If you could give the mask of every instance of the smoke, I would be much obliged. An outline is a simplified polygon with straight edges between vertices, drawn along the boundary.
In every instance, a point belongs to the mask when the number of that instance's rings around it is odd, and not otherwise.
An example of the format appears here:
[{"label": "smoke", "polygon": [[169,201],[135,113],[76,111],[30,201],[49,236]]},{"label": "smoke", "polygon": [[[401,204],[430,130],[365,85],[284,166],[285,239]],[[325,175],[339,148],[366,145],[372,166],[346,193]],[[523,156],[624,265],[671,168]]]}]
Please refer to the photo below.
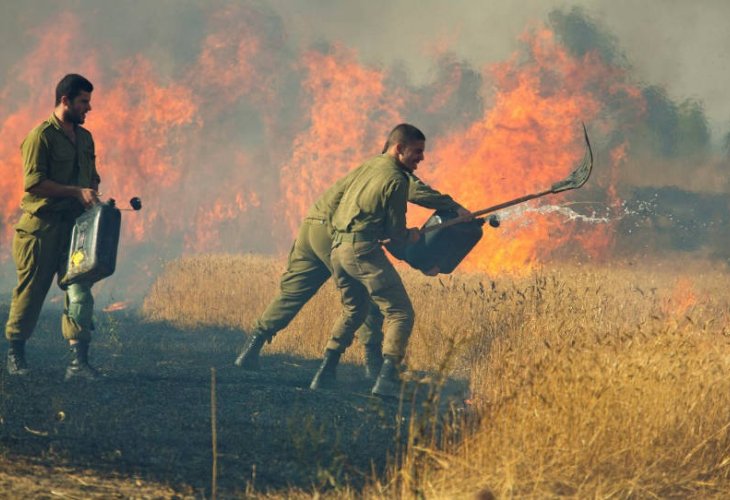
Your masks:
[{"label": "smoke", "polygon": [[[714,154],[707,101],[668,90],[663,80],[646,84],[635,56],[643,44],[614,30],[617,15],[633,22],[624,3],[600,18],[593,14],[610,4],[597,1],[584,8],[555,9],[547,2],[526,2],[517,13],[511,3],[484,5],[480,2],[373,2],[342,5],[320,0],[297,4],[281,0],[237,2],[213,1],[106,2],[74,0],[55,11],[43,0],[7,5],[0,36],[0,131],[0,186],[4,194],[0,216],[0,247],[7,270],[11,227],[18,214],[21,180],[18,146],[25,134],[51,112],[53,84],[66,72],[81,72],[96,84],[87,127],[94,133],[104,194],[123,201],[139,194],[146,205],[141,213],[125,214],[120,266],[112,286],[143,289],[167,258],[194,252],[285,252],[307,207],[331,182],[370,155],[378,153],[388,129],[402,120],[416,123],[428,134],[432,161],[422,177],[475,209],[547,185],[565,175],[581,152],[579,122],[588,121],[598,157],[595,180],[574,198],[611,207],[647,194],[638,187],[676,185],[695,192],[726,190],[726,158]],[[525,231],[492,236],[489,248],[502,247],[499,260],[484,255],[469,265],[491,271],[524,267],[571,242],[597,255],[611,251],[625,224],[590,225],[590,216],[563,222],[560,210],[524,212],[545,222],[524,225]],[[668,190],[660,203],[670,205],[679,195]]]},{"label": "smoke", "polygon": [[628,63],[625,56],[621,51],[617,38],[589,17],[584,8],[574,7],[569,10],[553,10],[548,17],[550,23],[559,38],[569,51],[576,57],[583,57],[590,53],[595,52],[608,64],[621,67],[627,67]]}]

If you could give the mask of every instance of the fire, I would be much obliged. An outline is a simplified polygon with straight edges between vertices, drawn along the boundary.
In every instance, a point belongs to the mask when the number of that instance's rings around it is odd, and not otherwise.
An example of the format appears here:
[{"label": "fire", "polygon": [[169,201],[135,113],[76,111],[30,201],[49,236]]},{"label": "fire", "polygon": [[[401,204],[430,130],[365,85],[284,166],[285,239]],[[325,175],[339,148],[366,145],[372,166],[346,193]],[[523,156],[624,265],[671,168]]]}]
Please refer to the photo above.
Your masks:
[{"label": "fire", "polygon": [[119,74],[125,76],[116,80],[113,85],[100,85],[94,100],[99,102],[94,106],[94,115],[89,126],[94,134],[97,147],[97,167],[102,178],[102,190],[124,200],[138,194],[145,202],[145,209],[124,220],[125,240],[139,242],[151,237],[150,228],[165,223],[172,229],[181,222],[177,220],[170,220],[164,202],[180,183],[185,173],[180,167],[183,162],[181,147],[184,133],[192,133],[200,125],[195,122],[196,106],[190,89],[174,83],[160,84],[150,61],[138,57],[119,64]]},{"label": "fire", "polygon": [[681,277],[676,280],[674,287],[669,294],[663,301],[661,305],[662,312],[669,316],[678,317],[686,315],[689,310],[697,303],[698,299],[693,280],[688,277]]},{"label": "fire", "polygon": [[[616,71],[606,66],[595,55],[580,59],[571,57],[548,30],[541,30],[526,37],[528,56],[526,63],[523,54],[516,54],[511,60],[490,68],[495,84],[494,105],[464,133],[460,132],[439,140],[434,155],[436,164],[445,166],[434,171],[433,184],[452,194],[467,207],[474,210],[548,188],[553,183],[564,178],[583,155],[579,123],[597,124],[604,106],[600,97],[620,93],[635,93],[629,85],[618,85]],[[531,215],[511,228],[509,219],[499,231],[486,230],[484,239],[466,261],[466,265],[493,273],[508,271],[523,271],[572,239],[594,254],[600,254],[611,246],[611,227],[593,228],[581,234],[574,223],[567,223],[557,216]],[[569,195],[560,195],[545,202],[555,203]],[[618,167],[616,161],[611,165],[599,165],[601,169]],[[614,182],[612,178],[608,186],[612,191]]]},{"label": "fire", "polygon": [[125,310],[129,307],[129,301],[119,301],[110,304],[103,308],[103,312],[113,312]]},{"label": "fire", "polygon": [[[67,29],[60,39],[51,29],[38,30],[36,48],[22,59],[31,64],[14,67],[1,92],[0,186],[4,194],[0,207],[2,257],[6,259],[22,192],[22,172],[18,147],[25,134],[51,112],[51,87],[65,72],[78,71],[94,81],[93,108],[86,125],[94,135],[104,197],[114,197],[120,205],[133,196],[141,196],[145,207],[140,213],[124,213],[121,259],[130,254],[142,268],[141,248],[156,257],[173,257],[184,252],[245,251],[271,252],[285,250],[308,207],[333,181],[367,158],[379,152],[389,128],[402,121],[413,121],[429,134],[427,158],[417,172],[427,182],[474,210],[544,189],[567,175],[583,155],[580,121],[587,123],[592,136],[607,137],[617,130],[612,106],[641,113],[641,94],[620,68],[612,67],[595,54],[573,57],[546,27],[530,31],[523,39],[524,47],[509,60],[485,69],[481,76],[489,103],[481,114],[459,101],[466,79],[464,65],[448,57],[448,49],[440,48],[435,57],[441,71],[436,80],[422,87],[413,86],[396,71],[362,63],[354,50],[336,42],[325,49],[291,48],[279,25],[264,22],[266,14],[249,5],[229,5],[210,9],[195,55],[182,62],[160,61],[150,51],[109,59],[106,42],[88,39],[84,29]],[[485,227],[485,237],[463,265],[493,273],[523,271],[570,245],[578,245],[595,257],[603,256],[612,246],[612,226],[588,227],[553,214],[517,210],[496,230]],[[630,149],[629,143],[616,143],[595,165],[600,174],[587,187],[611,205],[617,203],[617,174]],[[412,225],[422,222],[427,211],[408,208]],[[575,195],[563,194],[538,203],[560,203]],[[84,67],[70,54],[85,53]],[[67,27],[81,22],[69,15]],[[469,68],[470,83],[480,75]]]},{"label": "fire", "polygon": [[284,65],[278,56],[283,50],[282,40],[266,39],[263,26],[256,22],[259,16],[255,9],[243,4],[225,6],[211,13],[208,23],[208,32],[202,41],[202,46],[196,64],[189,69],[188,81],[210,103],[212,115],[218,115],[247,96],[255,96],[255,104],[262,109],[277,108],[277,96],[275,92],[281,72],[276,69]]},{"label": "fire", "polygon": [[353,52],[337,45],[329,54],[309,52],[302,58],[306,74],[303,85],[308,94],[310,127],[295,137],[291,159],[282,168],[282,190],[286,204],[283,209],[293,234],[296,230],[300,220],[316,197],[326,190],[333,181],[344,175],[361,161],[380,152],[377,142],[383,140],[383,131],[400,120],[398,110],[400,103],[398,96],[389,94],[382,72],[367,68],[358,63]]},{"label": "fire", "polygon": [[[58,73],[58,67],[73,67],[71,53],[72,39],[68,33],[72,31],[75,22],[71,16],[66,16],[62,19],[70,29],[66,33],[60,35],[49,30],[36,32],[38,39],[37,47],[27,55],[27,61],[33,61],[32,65],[17,64],[12,67],[5,87],[0,90],[0,116],[4,117],[0,123],[0,129],[3,139],[0,143],[0,185],[3,195],[0,205],[0,246],[6,247],[12,237],[12,226],[19,216],[19,204],[23,194],[22,187],[23,183],[22,166],[20,159],[20,146],[24,137],[32,128],[50,115],[54,97],[51,88],[45,84],[49,74]],[[18,95],[24,95],[25,99],[18,99]]]}]

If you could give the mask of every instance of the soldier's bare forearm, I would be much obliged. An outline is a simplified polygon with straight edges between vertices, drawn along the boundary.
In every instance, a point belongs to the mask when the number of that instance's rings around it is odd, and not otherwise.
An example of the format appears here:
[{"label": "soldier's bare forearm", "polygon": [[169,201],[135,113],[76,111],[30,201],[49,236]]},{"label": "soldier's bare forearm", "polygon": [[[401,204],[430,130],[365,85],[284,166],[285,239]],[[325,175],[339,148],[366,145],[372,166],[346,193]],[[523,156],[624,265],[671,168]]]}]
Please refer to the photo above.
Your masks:
[{"label": "soldier's bare forearm", "polygon": [[45,179],[27,191],[33,194],[43,197],[56,198],[77,198],[86,208],[98,200],[96,190],[92,188],[85,188],[61,184],[51,180]]},{"label": "soldier's bare forearm", "polygon": [[72,186],[61,184],[51,180],[46,179],[29,189],[28,192],[37,196],[57,198],[71,197],[76,198],[78,197],[80,188],[76,186]]}]

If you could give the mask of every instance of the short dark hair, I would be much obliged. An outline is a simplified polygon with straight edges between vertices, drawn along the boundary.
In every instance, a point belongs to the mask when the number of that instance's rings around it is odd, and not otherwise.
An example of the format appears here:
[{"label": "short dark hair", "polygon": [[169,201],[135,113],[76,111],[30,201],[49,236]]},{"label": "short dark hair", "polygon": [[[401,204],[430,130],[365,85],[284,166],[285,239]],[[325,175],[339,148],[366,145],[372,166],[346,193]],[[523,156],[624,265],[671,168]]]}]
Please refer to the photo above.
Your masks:
[{"label": "short dark hair", "polygon": [[93,85],[88,79],[78,74],[66,74],[59,82],[56,87],[56,96],[55,105],[57,106],[61,103],[61,99],[64,95],[72,102],[82,91],[89,92],[93,92]]},{"label": "short dark hair", "polygon": [[406,123],[402,123],[393,128],[393,129],[389,134],[383,149],[383,153],[387,152],[393,144],[408,144],[417,141],[425,141],[426,138],[422,131],[410,124]]}]

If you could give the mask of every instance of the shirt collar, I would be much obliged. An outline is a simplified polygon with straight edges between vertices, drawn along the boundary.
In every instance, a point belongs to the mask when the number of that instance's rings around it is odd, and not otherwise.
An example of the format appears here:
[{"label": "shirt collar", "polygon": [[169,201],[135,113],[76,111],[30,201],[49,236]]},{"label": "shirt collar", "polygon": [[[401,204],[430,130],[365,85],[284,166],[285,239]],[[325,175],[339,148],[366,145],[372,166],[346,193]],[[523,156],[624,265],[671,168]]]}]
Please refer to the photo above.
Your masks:
[{"label": "shirt collar", "polygon": [[[52,125],[59,131],[63,132],[63,128],[61,122],[53,112],[48,120],[51,125]],[[74,124],[74,131],[77,127],[76,124],[75,126]]]}]

